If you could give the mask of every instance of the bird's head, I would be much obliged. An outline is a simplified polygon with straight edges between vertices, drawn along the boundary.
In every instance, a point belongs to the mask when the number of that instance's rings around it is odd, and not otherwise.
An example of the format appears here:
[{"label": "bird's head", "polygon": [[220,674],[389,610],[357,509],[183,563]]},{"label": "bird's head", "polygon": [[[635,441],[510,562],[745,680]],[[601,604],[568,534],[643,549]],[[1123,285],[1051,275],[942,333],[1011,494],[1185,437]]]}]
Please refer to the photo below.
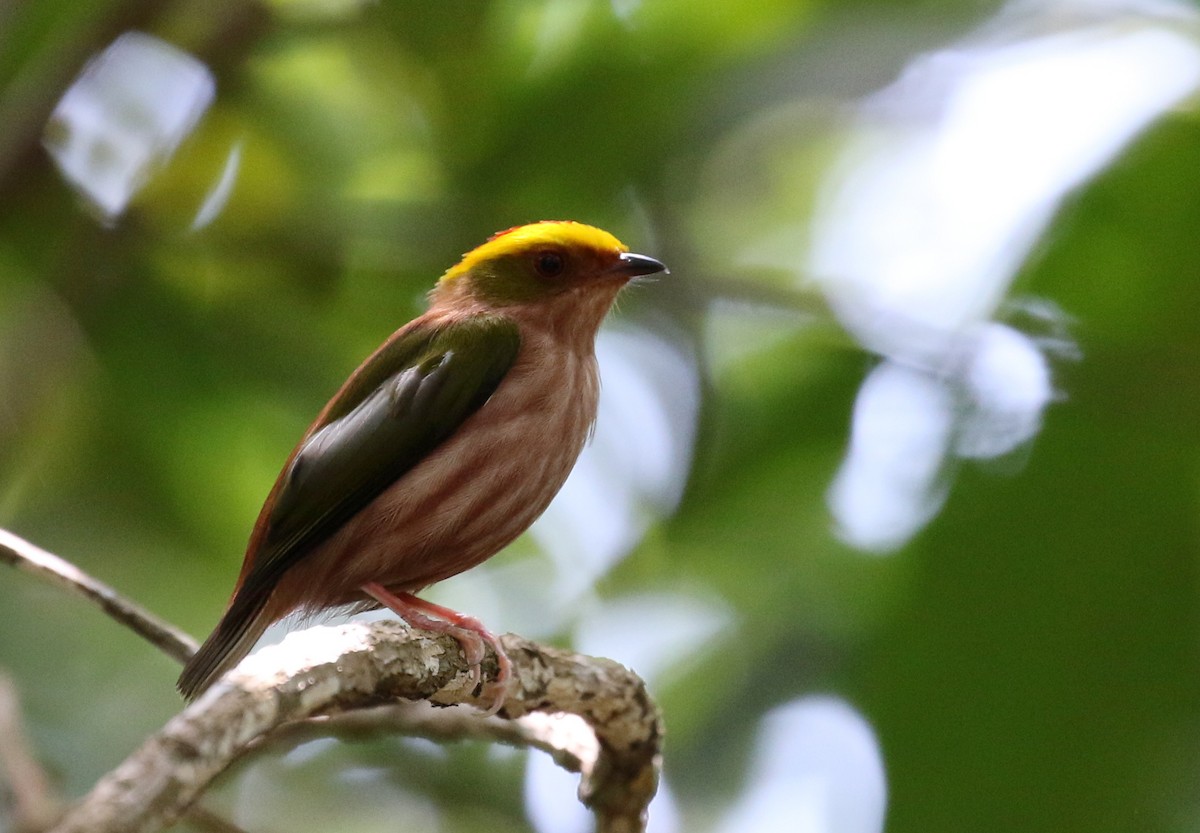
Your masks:
[{"label": "bird's head", "polygon": [[665,271],[665,266],[653,258],[633,253],[610,233],[588,225],[571,221],[543,221],[512,228],[494,235],[483,244],[464,255],[461,261],[443,275],[435,291],[435,297],[468,298],[491,307],[536,303],[569,294],[591,296],[611,302],[620,288],[633,278]]}]

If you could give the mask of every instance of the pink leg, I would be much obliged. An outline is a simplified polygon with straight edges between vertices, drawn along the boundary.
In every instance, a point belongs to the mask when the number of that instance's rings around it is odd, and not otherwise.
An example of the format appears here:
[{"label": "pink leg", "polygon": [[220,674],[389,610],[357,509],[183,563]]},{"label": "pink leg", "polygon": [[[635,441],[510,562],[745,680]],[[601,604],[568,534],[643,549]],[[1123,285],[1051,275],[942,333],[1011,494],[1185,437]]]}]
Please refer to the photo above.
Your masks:
[{"label": "pink leg", "polygon": [[497,657],[498,671],[495,681],[485,687],[484,691],[495,689],[495,699],[485,715],[494,715],[504,704],[512,674],[511,662],[497,638],[476,619],[419,598],[407,592],[393,593],[377,583],[369,583],[362,586],[363,591],[399,616],[412,627],[441,634],[448,634],[458,641],[467,660],[473,685],[479,685],[482,676],[481,664],[485,655],[484,643],[492,648]]}]

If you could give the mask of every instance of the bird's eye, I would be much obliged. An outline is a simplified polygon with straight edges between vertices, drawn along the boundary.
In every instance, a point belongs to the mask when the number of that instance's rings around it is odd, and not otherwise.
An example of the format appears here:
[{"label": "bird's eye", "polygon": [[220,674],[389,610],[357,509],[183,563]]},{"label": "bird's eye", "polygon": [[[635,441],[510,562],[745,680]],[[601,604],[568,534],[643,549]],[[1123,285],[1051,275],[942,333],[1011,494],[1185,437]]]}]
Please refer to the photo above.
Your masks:
[{"label": "bird's eye", "polygon": [[563,273],[565,266],[563,255],[557,251],[549,250],[537,252],[534,258],[534,266],[539,275],[546,278],[552,278],[557,277]]}]

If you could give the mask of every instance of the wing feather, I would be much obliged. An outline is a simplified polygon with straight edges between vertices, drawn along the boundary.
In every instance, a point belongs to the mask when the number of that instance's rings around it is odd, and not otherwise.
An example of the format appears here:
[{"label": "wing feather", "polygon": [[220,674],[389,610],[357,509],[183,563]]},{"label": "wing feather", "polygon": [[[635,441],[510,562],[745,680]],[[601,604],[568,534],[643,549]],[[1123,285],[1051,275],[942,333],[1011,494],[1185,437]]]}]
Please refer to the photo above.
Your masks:
[{"label": "wing feather", "polygon": [[235,593],[221,622],[185,668],[177,685],[186,696],[194,697],[246,654],[267,625],[266,605],[280,577],[450,437],[491,397],[515,362],[520,346],[519,330],[509,319],[478,318],[433,329],[421,326],[421,320],[401,329],[353,374],[326,407],[292,455],[269,496],[256,525]]},{"label": "wing feather", "polygon": [[261,582],[274,583],[285,569],[325,539],[445,441],[492,395],[514,362],[521,342],[516,325],[505,319],[494,318],[457,324],[439,330],[418,350],[397,350],[386,374],[372,367],[372,376],[383,377],[372,389],[363,390],[352,376],[345,387],[357,394],[356,403],[334,401],[327,412],[339,415],[313,427],[285,469],[266,515],[265,535],[242,585],[248,589]]}]

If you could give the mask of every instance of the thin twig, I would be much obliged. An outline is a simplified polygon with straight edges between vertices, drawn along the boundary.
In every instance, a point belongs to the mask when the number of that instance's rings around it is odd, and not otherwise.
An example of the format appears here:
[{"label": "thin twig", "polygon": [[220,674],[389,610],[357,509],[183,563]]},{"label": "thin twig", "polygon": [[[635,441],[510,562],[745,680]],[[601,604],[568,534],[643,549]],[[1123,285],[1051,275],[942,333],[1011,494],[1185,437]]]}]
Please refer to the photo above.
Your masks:
[{"label": "thin twig", "polygon": [[190,636],[137,604],[123,597],[108,585],[94,578],[60,557],[46,551],[6,530],[0,529],[0,560],[8,563],[22,571],[40,577],[61,588],[97,604],[106,614],[134,631],[174,659],[182,663],[187,661],[197,650],[197,644]]},{"label": "thin twig", "polygon": [[[5,530],[0,529],[0,560],[69,592],[94,602],[115,621],[128,627],[177,661],[184,662],[196,651],[196,642],[189,636],[63,559]],[[6,675],[0,674],[0,774],[9,786],[14,798],[14,831],[39,831],[47,829],[62,813],[62,807],[37,763],[22,733],[15,690]],[[244,833],[242,829],[195,805],[187,810],[187,816],[202,829],[223,833]]]},{"label": "thin twig", "polygon": [[12,799],[12,826],[14,833],[45,830],[61,815],[62,807],[45,772],[36,758],[24,730],[16,687],[5,672],[0,671],[0,785],[7,783]]}]

